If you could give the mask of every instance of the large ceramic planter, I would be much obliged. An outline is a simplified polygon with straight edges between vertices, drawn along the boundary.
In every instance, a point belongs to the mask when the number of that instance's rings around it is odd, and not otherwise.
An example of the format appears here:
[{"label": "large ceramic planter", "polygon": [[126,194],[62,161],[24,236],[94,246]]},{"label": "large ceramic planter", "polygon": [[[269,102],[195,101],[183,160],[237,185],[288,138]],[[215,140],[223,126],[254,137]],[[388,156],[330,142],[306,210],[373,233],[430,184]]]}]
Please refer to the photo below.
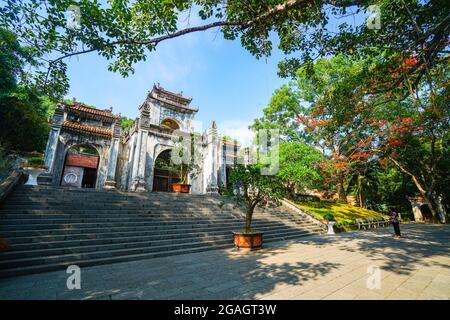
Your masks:
[{"label": "large ceramic planter", "polygon": [[172,191],[176,193],[189,193],[191,185],[189,184],[173,183],[172,186]]},{"label": "large ceramic planter", "polygon": [[28,173],[29,175],[29,177],[26,183],[24,184],[29,185],[38,185],[37,181],[37,177],[42,173],[46,172],[46,167],[42,165],[28,165],[23,167],[24,171]]},{"label": "large ceramic planter", "polygon": [[257,249],[262,247],[263,241],[263,233],[260,232],[256,233],[251,233],[233,232],[234,236],[234,243],[236,248]]},{"label": "large ceramic planter", "polygon": [[335,234],[334,230],[334,226],[336,222],[334,221],[328,221],[327,225],[328,227],[328,229],[327,234],[329,235],[333,235]]}]

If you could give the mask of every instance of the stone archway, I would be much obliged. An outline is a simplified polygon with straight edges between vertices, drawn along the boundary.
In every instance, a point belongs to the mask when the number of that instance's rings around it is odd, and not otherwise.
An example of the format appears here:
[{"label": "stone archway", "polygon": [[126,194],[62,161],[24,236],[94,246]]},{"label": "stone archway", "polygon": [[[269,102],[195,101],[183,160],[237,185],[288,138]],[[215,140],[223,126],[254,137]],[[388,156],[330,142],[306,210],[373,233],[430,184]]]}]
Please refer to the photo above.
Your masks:
[{"label": "stone archway", "polygon": [[61,186],[81,188],[95,188],[97,184],[98,173],[98,169],[100,161],[100,154],[94,146],[89,144],[83,144],[79,145],[73,145],[67,149],[64,161],[63,171],[60,183]]},{"label": "stone archway", "polygon": [[422,217],[423,221],[431,221],[432,217],[432,213],[428,205],[429,204],[422,203],[419,208],[422,215]]},{"label": "stone archway", "polygon": [[171,185],[180,181],[178,175],[168,170],[166,166],[170,163],[171,153],[171,149],[166,149],[159,154],[155,160],[154,165],[153,182],[153,186],[152,190],[158,192],[171,192],[172,190]]}]

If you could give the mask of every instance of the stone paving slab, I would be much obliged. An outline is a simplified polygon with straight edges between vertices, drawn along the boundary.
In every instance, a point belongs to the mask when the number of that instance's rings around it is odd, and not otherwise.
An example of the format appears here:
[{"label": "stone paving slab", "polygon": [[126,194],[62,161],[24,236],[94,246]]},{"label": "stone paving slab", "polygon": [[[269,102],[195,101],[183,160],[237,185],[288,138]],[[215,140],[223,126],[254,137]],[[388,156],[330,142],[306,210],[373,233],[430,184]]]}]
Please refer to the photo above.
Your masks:
[{"label": "stone paving slab", "polygon": [[[294,241],[273,243],[261,250],[252,252],[237,251],[233,249],[215,250],[185,255],[81,268],[81,290],[68,290],[66,284],[68,275],[65,270],[53,272],[0,279],[0,299],[287,299],[450,299],[450,225],[403,224],[402,229],[403,239],[393,239],[391,228],[345,233],[334,236],[312,236]],[[380,282],[374,281],[379,276]]]}]

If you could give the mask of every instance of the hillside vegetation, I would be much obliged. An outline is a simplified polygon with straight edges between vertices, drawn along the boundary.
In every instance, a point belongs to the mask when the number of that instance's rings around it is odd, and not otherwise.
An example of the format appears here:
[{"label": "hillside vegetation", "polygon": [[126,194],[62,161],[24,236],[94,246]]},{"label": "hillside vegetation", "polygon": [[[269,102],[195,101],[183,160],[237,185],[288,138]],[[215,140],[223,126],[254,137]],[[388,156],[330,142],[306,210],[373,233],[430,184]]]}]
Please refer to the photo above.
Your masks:
[{"label": "hillside vegetation", "polygon": [[343,226],[347,226],[355,223],[355,219],[380,218],[388,218],[388,216],[382,213],[371,210],[333,201],[322,200],[320,201],[307,201],[309,202],[294,201],[299,207],[309,212],[321,220],[325,214],[330,213],[334,216],[338,225]]}]

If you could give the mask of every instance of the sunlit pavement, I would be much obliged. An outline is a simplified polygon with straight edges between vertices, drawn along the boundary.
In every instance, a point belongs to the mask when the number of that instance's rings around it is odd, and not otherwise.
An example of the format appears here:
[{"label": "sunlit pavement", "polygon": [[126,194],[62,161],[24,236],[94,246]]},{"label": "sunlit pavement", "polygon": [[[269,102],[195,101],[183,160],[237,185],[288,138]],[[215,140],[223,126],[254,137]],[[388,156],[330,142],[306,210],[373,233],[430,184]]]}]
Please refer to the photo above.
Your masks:
[{"label": "sunlit pavement", "polygon": [[0,299],[450,299],[450,225],[434,225],[406,224],[401,226],[404,237],[398,240],[394,239],[392,228],[346,233],[334,236],[313,236],[294,241],[273,243],[261,250],[252,252],[238,252],[233,249],[208,251],[199,253],[84,268],[81,269],[81,289],[68,290],[66,282],[69,275],[66,270],[4,279],[0,279]]}]

